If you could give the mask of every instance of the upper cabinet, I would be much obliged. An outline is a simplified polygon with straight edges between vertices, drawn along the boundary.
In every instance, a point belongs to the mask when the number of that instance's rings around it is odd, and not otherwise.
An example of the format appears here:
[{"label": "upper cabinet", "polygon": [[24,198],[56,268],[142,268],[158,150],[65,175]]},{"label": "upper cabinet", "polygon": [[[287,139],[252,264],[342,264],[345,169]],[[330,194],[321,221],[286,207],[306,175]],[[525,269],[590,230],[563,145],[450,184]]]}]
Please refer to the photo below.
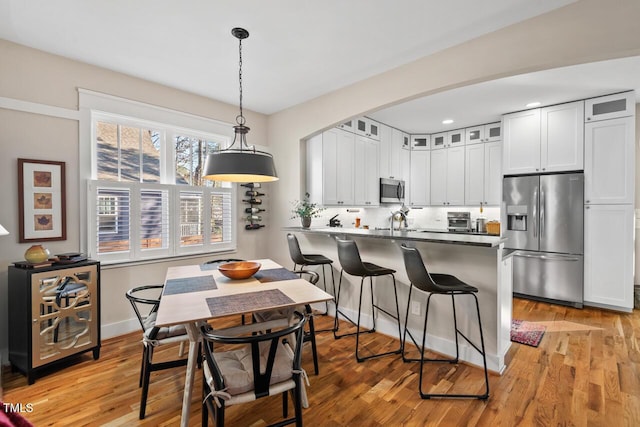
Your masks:
[{"label": "upper cabinet", "polygon": [[441,150],[435,150],[431,151],[430,186],[430,197],[432,206],[464,205],[465,193],[465,146],[455,146]]},{"label": "upper cabinet", "polygon": [[358,206],[372,207],[379,205],[379,175],[378,164],[379,142],[362,136],[355,136],[355,143],[354,172],[354,204]]},{"label": "upper cabinet", "polygon": [[409,190],[409,205],[413,207],[422,206],[428,206],[430,203],[430,179],[431,157],[431,151],[425,150],[412,151],[410,158],[410,178],[407,182]]},{"label": "upper cabinet", "polygon": [[355,204],[354,189],[355,134],[335,128],[326,131],[308,140],[307,145],[307,190],[310,194],[311,201],[326,206],[350,206]]},{"label": "upper cabinet", "polygon": [[634,203],[635,161],[635,123],[634,116],[614,119],[585,123],[585,204],[630,204]]},{"label": "upper cabinet", "polygon": [[441,132],[443,133],[439,133],[431,135],[431,148],[434,149],[438,149],[445,148],[447,145],[447,132]]},{"label": "upper cabinet", "polygon": [[336,126],[337,128],[345,130],[350,132],[354,132],[354,120],[348,120]]},{"label": "upper cabinet", "polygon": [[431,149],[438,149],[451,147],[456,146],[461,146],[465,144],[465,129],[452,130],[454,131],[443,132],[431,135]]},{"label": "upper cabinet", "polygon": [[630,116],[634,115],[635,105],[635,96],[633,91],[589,99],[585,101],[585,121],[588,122],[611,119]]},{"label": "upper cabinet", "polygon": [[470,144],[465,147],[465,206],[499,206],[502,199],[501,146],[501,141],[493,141],[488,143],[476,144]]},{"label": "upper cabinet", "polygon": [[375,121],[365,117],[361,117],[354,120],[355,124],[354,128],[354,132],[359,135],[367,137],[376,140],[380,140],[380,124]]},{"label": "upper cabinet", "polygon": [[512,175],[532,173],[582,170],[584,166],[583,160],[584,144],[583,124],[584,120],[584,101],[569,103],[503,115],[504,146],[503,151],[503,175]]},{"label": "upper cabinet", "polygon": [[552,172],[584,170],[584,101],[570,103],[541,108],[541,151],[540,156],[541,162],[540,166],[542,172]]},{"label": "upper cabinet", "polygon": [[421,134],[419,135],[411,135],[410,139],[411,143],[411,150],[430,150],[430,144],[431,136],[426,134]]},{"label": "upper cabinet", "polygon": [[470,127],[465,129],[465,142],[467,145],[485,142],[489,142],[500,141],[502,136],[501,133],[501,125],[500,121],[495,123],[481,125]]}]

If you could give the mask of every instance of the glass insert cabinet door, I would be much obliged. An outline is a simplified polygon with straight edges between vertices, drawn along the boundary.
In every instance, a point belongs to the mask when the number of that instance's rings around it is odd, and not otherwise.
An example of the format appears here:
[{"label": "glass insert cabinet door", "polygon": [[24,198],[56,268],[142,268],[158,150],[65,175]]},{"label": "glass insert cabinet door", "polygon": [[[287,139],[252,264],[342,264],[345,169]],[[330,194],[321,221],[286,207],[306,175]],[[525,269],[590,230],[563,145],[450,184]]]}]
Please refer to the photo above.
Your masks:
[{"label": "glass insert cabinet door", "polygon": [[98,297],[98,270],[96,265],[88,265],[79,267],[35,273],[31,275],[32,315],[32,367],[36,368],[52,361],[90,349],[99,344]]}]

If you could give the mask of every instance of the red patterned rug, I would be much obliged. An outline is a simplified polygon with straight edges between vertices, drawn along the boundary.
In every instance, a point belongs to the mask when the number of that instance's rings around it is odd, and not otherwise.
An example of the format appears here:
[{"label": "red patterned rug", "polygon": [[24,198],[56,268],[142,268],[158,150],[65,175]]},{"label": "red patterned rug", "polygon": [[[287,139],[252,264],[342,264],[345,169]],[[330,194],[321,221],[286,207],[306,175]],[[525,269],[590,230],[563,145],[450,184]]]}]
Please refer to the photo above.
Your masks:
[{"label": "red patterned rug", "polygon": [[511,334],[511,341],[535,347],[537,348],[546,330],[546,326],[540,325],[534,323],[521,320],[512,319]]}]

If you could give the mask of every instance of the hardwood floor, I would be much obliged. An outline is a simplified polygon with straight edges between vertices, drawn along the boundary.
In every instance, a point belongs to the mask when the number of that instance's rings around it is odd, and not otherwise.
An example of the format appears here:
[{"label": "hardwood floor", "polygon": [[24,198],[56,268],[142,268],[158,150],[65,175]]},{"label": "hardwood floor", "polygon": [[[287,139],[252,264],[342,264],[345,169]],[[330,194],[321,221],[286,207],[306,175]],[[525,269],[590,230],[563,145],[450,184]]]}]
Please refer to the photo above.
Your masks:
[{"label": "hardwood floor", "polygon": [[[490,375],[491,396],[488,401],[470,400],[420,400],[418,393],[418,364],[402,362],[397,355],[357,363],[353,354],[355,342],[353,337],[334,340],[331,333],[324,332],[317,335],[320,363],[320,375],[314,377],[310,349],[305,349],[304,362],[312,383],[308,390],[311,406],[303,412],[305,424],[315,426],[424,426],[428,425],[451,426],[640,426],[640,311],[624,314],[588,308],[582,310],[519,299],[514,301],[514,318],[545,323],[547,330],[538,348],[513,343],[508,355],[508,366],[502,376]],[[179,424],[184,376],[184,367],[153,373],[146,420],[138,420],[140,392],[138,378],[141,353],[140,334],[136,333],[104,341],[99,361],[94,361],[88,353],[79,363],[51,372],[29,387],[24,376],[6,371],[3,376],[5,403],[33,403],[33,412],[24,415],[37,426],[85,425],[128,426],[171,426]],[[428,365],[425,383],[437,384],[437,389],[445,390],[449,388],[474,392],[483,388],[482,369],[470,366]],[[281,398],[272,397],[251,404],[228,408],[227,426],[260,426],[276,421],[281,412]],[[192,407],[191,425],[200,425],[200,378],[198,372]],[[373,351],[394,345],[394,340],[376,333],[367,347]],[[316,316],[316,325],[321,329],[328,327],[333,318]],[[173,357],[176,347],[157,353],[161,356],[169,351]]]}]

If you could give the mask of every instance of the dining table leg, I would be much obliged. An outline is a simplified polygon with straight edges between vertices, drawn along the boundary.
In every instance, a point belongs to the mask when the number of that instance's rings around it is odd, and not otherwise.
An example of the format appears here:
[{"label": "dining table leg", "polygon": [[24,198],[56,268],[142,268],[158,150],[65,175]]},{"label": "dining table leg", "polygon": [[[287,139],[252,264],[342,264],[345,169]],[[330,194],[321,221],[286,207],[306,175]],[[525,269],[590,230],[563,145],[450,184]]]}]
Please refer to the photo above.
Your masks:
[{"label": "dining table leg", "polygon": [[195,374],[197,367],[198,353],[198,343],[200,340],[200,336],[197,323],[190,323],[185,325],[186,330],[189,338],[189,349],[183,399],[180,427],[188,427],[189,423],[190,411]]}]

